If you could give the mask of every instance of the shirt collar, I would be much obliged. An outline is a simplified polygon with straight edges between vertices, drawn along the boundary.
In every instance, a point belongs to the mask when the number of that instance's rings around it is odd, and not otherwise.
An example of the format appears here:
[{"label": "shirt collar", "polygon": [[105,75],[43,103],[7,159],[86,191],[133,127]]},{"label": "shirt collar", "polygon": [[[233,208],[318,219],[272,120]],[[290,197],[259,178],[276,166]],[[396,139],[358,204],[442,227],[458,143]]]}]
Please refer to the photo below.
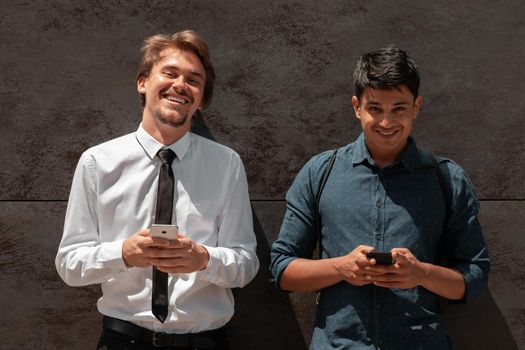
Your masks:
[{"label": "shirt collar", "polygon": [[[400,164],[408,171],[412,172],[415,167],[421,163],[421,160],[419,156],[415,142],[412,137],[408,137],[408,146],[399,159],[391,166],[395,166],[396,164]],[[355,149],[352,161],[353,165],[357,165],[362,163],[366,160],[370,164],[374,164],[365,142],[364,133],[361,133],[356,142]]]},{"label": "shirt collar", "polygon": [[357,140],[356,140],[353,157],[352,162],[355,166],[362,163],[366,160],[369,164],[373,164],[373,162],[370,155],[365,143],[364,137],[364,133],[361,133]]},{"label": "shirt collar", "polygon": [[178,160],[182,160],[187,152],[191,143],[191,134],[192,133],[188,132],[182,137],[174,143],[170,145],[166,146],[159,142],[144,130],[141,123],[138,128],[136,134],[137,140],[142,147],[150,158],[153,159],[161,148],[165,147],[170,149],[176,153]]}]

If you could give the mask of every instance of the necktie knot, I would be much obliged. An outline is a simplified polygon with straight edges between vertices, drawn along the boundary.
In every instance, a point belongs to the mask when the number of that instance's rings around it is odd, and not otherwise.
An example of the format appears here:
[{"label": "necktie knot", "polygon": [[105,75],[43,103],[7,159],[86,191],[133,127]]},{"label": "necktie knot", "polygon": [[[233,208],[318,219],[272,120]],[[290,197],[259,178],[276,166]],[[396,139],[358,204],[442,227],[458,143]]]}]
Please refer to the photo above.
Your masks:
[{"label": "necktie knot", "polygon": [[171,165],[175,157],[175,154],[172,150],[168,148],[163,148],[159,150],[157,154],[159,158],[163,164],[167,164]]}]

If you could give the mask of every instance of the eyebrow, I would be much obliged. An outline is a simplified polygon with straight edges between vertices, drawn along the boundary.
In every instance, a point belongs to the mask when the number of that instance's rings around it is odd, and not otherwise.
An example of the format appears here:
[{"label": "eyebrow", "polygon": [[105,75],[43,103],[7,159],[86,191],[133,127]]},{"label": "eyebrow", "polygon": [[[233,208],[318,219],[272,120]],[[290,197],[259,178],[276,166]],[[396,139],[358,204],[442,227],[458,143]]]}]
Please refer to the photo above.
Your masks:
[{"label": "eyebrow", "polygon": [[[405,101],[398,101],[393,104],[393,106],[407,105],[411,104]],[[366,105],[380,105],[382,104],[378,102],[373,100],[369,100],[371,101],[367,101]]]},{"label": "eyebrow", "polygon": [[[167,66],[163,66],[162,69],[168,69],[180,71],[180,69],[178,66],[174,65],[165,65]],[[190,71],[190,75],[199,77],[203,80],[205,79],[203,75],[203,74],[199,73],[201,72],[195,71]]]}]

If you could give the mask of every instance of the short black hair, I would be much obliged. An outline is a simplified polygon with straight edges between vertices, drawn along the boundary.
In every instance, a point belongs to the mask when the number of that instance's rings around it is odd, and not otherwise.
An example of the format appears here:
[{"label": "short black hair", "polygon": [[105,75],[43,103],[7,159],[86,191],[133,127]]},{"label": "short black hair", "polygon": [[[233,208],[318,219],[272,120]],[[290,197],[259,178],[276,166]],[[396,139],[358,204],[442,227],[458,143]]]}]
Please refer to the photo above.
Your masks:
[{"label": "short black hair", "polygon": [[381,89],[386,90],[395,88],[401,85],[405,85],[413,95],[415,99],[418,95],[420,80],[418,69],[414,61],[409,57],[405,51],[393,45],[389,46],[363,54],[358,61],[354,73],[355,96],[360,100],[365,88]]}]

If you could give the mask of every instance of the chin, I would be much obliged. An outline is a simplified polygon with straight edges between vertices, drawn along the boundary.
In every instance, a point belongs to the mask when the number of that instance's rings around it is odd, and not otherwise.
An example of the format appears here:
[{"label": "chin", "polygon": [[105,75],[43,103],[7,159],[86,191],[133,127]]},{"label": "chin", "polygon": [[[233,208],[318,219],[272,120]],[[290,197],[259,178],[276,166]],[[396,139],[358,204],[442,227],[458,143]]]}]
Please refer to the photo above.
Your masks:
[{"label": "chin", "polygon": [[174,127],[181,127],[187,124],[188,118],[187,116],[179,117],[173,117],[171,118],[159,113],[158,115],[157,113],[157,118],[162,124],[167,125]]}]

